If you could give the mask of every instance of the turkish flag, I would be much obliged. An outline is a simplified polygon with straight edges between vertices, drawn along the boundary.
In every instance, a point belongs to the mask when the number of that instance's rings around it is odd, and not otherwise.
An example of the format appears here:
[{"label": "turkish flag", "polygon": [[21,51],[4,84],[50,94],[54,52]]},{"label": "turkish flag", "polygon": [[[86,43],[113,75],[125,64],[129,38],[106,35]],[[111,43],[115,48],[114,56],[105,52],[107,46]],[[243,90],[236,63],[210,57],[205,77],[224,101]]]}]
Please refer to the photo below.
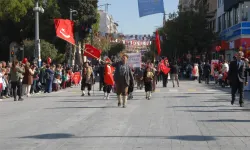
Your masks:
[{"label": "turkish flag", "polygon": [[104,83],[107,85],[112,85],[113,87],[114,83],[113,72],[113,68],[111,66],[107,65],[105,65],[104,72]]},{"label": "turkish flag", "polygon": [[168,74],[170,72],[170,68],[168,68],[162,61],[159,65],[159,70],[163,72],[164,74]]},{"label": "turkish flag", "polygon": [[74,34],[72,33],[74,33],[73,29],[74,25],[74,22],[70,20],[60,19],[54,19],[56,33],[57,37],[58,37],[74,45],[75,45]]},{"label": "turkish flag", "polygon": [[101,50],[98,49],[89,44],[85,44],[85,50],[83,55],[91,58],[99,59],[101,55]]},{"label": "turkish flag", "polygon": [[156,37],[155,42],[157,50],[158,55],[160,55],[161,51],[160,40],[159,34],[157,29],[156,33]]}]

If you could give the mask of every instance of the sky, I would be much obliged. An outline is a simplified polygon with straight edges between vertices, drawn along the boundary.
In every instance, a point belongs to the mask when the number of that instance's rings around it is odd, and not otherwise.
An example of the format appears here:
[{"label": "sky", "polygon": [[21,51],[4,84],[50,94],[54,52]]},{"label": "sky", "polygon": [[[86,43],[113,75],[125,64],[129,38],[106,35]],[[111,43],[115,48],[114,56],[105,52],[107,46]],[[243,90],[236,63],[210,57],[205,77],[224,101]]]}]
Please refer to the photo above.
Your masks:
[{"label": "sky", "polygon": [[[112,15],[114,19],[114,21],[118,23],[119,25],[118,31],[124,34],[139,34],[137,35],[144,34],[152,34],[155,30],[158,27],[162,26],[163,22],[163,14],[161,13],[148,16],[140,17],[142,18],[139,17],[138,4],[138,0],[99,0],[99,4],[97,5],[102,5],[106,3],[112,4],[108,6],[108,13]],[[177,11],[179,0],[164,0],[164,5],[166,14],[171,13],[175,11]],[[105,10],[105,6],[98,8],[100,9]]]}]

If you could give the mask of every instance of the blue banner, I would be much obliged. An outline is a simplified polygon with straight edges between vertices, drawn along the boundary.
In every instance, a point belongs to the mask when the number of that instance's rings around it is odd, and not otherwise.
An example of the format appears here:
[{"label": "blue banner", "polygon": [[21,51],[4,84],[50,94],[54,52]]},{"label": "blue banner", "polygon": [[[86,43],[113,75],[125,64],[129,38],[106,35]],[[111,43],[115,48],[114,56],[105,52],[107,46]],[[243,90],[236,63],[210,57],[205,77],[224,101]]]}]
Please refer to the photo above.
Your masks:
[{"label": "blue banner", "polygon": [[159,13],[164,13],[164,5],[163,0],[138,0],[138,4],[139,14],[140,17],[146,16]]}]

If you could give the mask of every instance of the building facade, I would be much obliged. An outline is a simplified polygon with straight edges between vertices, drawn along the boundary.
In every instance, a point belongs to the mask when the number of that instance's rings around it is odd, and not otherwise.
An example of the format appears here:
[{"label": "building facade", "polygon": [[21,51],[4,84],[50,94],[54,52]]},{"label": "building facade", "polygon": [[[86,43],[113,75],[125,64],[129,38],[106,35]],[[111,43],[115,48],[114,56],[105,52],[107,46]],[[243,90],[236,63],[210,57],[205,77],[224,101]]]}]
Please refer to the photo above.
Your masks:
[{"label": "building facade", "polygon": [[217,13],[217,30],[220,36],[221,44],[222,49],[225,50],[225,56],[226,60],[232,60],[233,57],[236,52],[243,47],[247,50],[250,45],[250,0],[218,0],[218,4],[220,4],[218,9],[220,9],[220,13]]},{"label": "building facade", "polygon": [[104,33],[114,34],[118,33],[118,24],[114,21],[113,17],[104,11],[103,10],[99,10],[100,18],[99,28],[99,32]]}]

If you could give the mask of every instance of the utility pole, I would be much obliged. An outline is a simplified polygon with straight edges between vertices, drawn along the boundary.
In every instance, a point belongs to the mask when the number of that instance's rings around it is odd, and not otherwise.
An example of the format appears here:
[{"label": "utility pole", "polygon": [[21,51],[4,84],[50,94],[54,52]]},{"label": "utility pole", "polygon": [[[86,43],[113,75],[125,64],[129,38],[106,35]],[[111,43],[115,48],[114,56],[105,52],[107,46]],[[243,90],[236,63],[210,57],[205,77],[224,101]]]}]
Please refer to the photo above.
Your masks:
[{"label": "utility pole", "polygon": [[[71,43],[70,45],[69,57],[69,61],[68,63],[71,67],[74,63],[72,57],[72,55],[73,47]],[[73,20],[73,13],[79,13],[77,11],[70,8],[70,20]]]},{"label": "utility pole", "polygon": [[41,64],[41,51],[40,46],[39,31],[39,15],[40,11],[42,13],[44,13],[44,9],[41,7],[39,7],[39,0],[35,0],[35,8],[34,6],[33,10],[35,13],[35,50],[34,55],[36,62],[38,59],[38,65],[40,68]]}]

